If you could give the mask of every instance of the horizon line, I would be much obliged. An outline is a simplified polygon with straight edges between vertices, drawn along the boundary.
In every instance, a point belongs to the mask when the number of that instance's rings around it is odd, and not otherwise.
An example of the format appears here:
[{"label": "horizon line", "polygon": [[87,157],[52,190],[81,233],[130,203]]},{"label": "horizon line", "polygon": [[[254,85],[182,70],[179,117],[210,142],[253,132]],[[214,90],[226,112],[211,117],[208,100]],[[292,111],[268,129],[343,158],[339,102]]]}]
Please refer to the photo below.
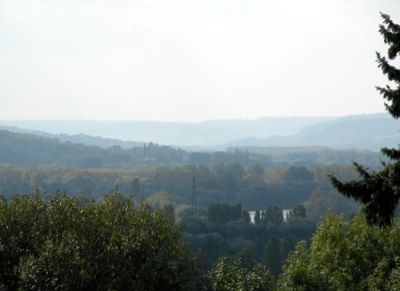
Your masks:
[{"label": "horizon line", "polygon": [[389,114],[388,112],[375,112],[373,113],[356,113],[340,115],[293,115],[271,116],[266,116],[250,118],[231,118],[211,119],[193,120],[195,121],[187,120],[156,120],[134,119],[99,119],[95,118],[91,119],[81,118],[62,118],[58,119],[50,118],[34,118],[20,119],[16,118],[8,119],[0,119],[0,122],[135,122],[158,123],[200,123],[213,122],[236,121],[256,121],[264,119],[295,118],[338,118],[360,116],[366,115],[370,115]]}]

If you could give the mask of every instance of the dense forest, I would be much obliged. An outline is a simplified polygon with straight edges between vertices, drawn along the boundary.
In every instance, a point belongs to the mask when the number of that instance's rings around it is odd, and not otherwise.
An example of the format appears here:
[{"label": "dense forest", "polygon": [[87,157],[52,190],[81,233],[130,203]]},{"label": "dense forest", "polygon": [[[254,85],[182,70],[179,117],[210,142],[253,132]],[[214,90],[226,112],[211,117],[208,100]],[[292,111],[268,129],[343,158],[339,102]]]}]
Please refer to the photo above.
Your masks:
[{"label": "dense forest", "polygon": [[[270,281],[280,273],[288,255],[299,241],[309,241],[324,213],[328,210],[350,216],[359,208],[358,204],[339,195],[329,184],[327,175],[333,173],[339,177],[348,180],[355,177],[355,172],[347,160],[349,153],[358,154],[359,160],[375,167],[379,156],[373,153],[349,151],[332,151],[319,148],[289,148],[263,149],[268,153],[249,150],[236,150],[224,152],[190,152],[170,147],[150,144],[132,148],[113,147],[105,148],[71,143],[32,134],[3,131],[1,140],[0,193],[4,200],[5,209],[16,207],[15,203],[41,203],[48,206],[58,200],[73,206],[76,211],[90,207],[99,207],[111,199],[129,202],[135,210],[147,205],[150,212],[159,211],[173,227],[179,229],[182,242],[197,259],[192,268],[197,271],[189,276],[192,283],[210,285],[216,269],[229,262],[229,267],[245,268],[243,272],[251,272],[255,266],[266,268]],[[15,284],[25,284],[20,268],[13,265],[11,273],[15,278]],[[35,192],[32,200],[28,196],[21,196],[14,193],[27,194]],[[11,215],[8,209],[3,215]],[[51,240],[49,247],[57,243]],[[197,277],[201,273],[210,275]],[[33,226],[23,225],[28,229]],[[45,250],[34,250],[39,253]]]},{"label": "dense forest", "polygon": [[[360,205],[339,195],[328,182],[328,173],[345,180],[355,179],[356,175],[349,161],[350,156],[374,169],[379,169],[380,154],[350,150],[333,150],[318,147],[304,148],[246,148],[215,152],[195,152],[150,143],[132,147],[113,146],[107,147],[90,146],[83,142],[79,144],[48,136],[5,130],[0,132],[0,190],[4,203],[4,223],[10,219],[11,209],[32,203],[43,211],[41,215],[55,215],[44,211],[58,200],[77,212],[77,217],[90,208],[105,207],[104,203],[117,203],[118,207],[129,204],[133,211],[145,211],[150,218],[158,212],[172,228],[179,229],[180,248],[190,250],[184,263],[190,262],[190,256],[197,258],[191,267],[192,273],[185,275],[187,281],[175,284],[194,284],[209,288],[220,280],[218,272],[226,272],[224,264],[242,271],[245,279],[249,272],[266,272],[269,287],[281,272],[288,256],[300,241],[309,242],[321,218],[327,210],[350,217],[357,211]],[[24,266],[8,265],[5,280],[14,280],[16,288],[22,288],[30,276],[40,276],[48,267],[39,265],[29,271]],[[33,264],[43,264],[41,252],[55,252],[32,245],[30,252],[38,253],[38,257],[29,257]],[[98,275],[87,270],[80,270],[88,275],[87,279],[81,279],[82,284],[92,285],[91,280]],[[43,244],[49,235],[48,247],[56,247],[59,242],[49,234],[43,234]],[[20,227],[30,229],[28,216]],[[88,239],[75,232],[76,242]],[[50,282],[35,282],[48,290]],[[28,259],[24,257],[17,257],[15,262]],[[134,282],[135,286],[150,283]],[[52,276],[65,276],[60,273],[53,273]],[[38,215],[28,210],[27,215]],[[93,253],[92,248],[84,252]],[[40,272],[35,275],[28,272]],[[70,264],[81,264],[77,261]],[[87,232],[99,231],[95,229]]]},{"label": "dense forest", "polygon": [[[204,286],[219,284],[215,272],[225,264],[243,271],[246,278],[248,272],[258,271],[267,272],[269,285],[282,272],[282,268],[289,254],[299,241],[309,241],[324,213],[329,210],[349,217],[359,209],[359,204],[340,195],[330,186],[327,175],[333,173],[338,177],[347,180],[355,178],[355,173],[347,158],[353,154],[373,168],[377,168],[378,154],[374,153],[350,151],[334,151],[318,148],[269,148],[253,150],[235,150],[223,152],[190,152],[166,146],[147,144],[134,148],[88,146],[32,134],[1,131],[0,192],[4,202],[4,223],[18,218],[9,217],[11,209],[32,203],[43,211],[42,215],[54,215],[43,210],[56,201],[61,201],[78,212],[76,216],[89,207],[104,207],[103,203],[129,203],[134,211],[144,211],[158,213],[174,228],[179,229],[181,248],[190,250],[186,264],[191,256],[196,258],[189,281]],[[8,276],[14,278],[15,286],[25,286],[26,271],[24,266],[9,265]],[[39,254],[30,260],[49,260],[40,258],[40,252],[47,251],[32,245],[30,251]],[[31,229],[28,216],[20,227]],[[56,242],[50,235],[49,248],[63,242]],[[91,285],[90,276],[98,276],[92,272],[85,284]],[[35,269],[38,275],[47,270]],[[27,215],[39,215],[28,210]],[[76,237],[77,241],[87,239]],[[134,282],[139,285],[148,283]],[[53,276],[65,276],[58,273]],[[43,282],[34,284],[51,284]]]},{"label": "dense forest", "polygon": [[201,165],[189,165],[178,167],[159,167],[129,170],[97,169],[47,168],[27,168],[12,166],[0,166],[0,192],[5,198],[9,198],[13,193],[30,193],[37,190],[48,196],[62,191],[83,200],[100,199],[113,192],[117,188],[126,195],[133,197],[138,201],[159,199],[157,193],[166,193],[162,199],[167,200],[182,206],[191,204],[194,193],[198,207],[206,207],[211,203],[222,202],[235,204],[239,203],[250,210],[273,205],[283,208],[291,208],[298,204],[307,202],[310,207],[309,211],[312,216],[321,208],[324,200],[319,198],[325,195],[332,198],[324,209],[330,205],[333,210],[342,211],[348,206],[352,205],[351,201],[334,196],[334,191],[327,180],[327,174],[333,173],[345,179],[355,178],[354,170],[349,166],[336,165],[323,167],[311,170],[303,166],[295,166],[265,170],[258,164],[245,168],[238,163],[228,163],[208,167]]}]

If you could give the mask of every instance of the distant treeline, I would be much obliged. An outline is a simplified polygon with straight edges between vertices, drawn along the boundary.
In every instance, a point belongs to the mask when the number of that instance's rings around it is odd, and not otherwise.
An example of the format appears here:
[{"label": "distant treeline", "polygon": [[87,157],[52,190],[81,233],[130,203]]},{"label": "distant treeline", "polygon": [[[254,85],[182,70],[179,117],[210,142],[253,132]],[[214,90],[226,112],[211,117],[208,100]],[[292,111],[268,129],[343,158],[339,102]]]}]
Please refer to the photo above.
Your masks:
[{"label": "distant treeline", "polygon": [[345,179],[350,179],[354,177],[354,172],[350,166],[326,166],[312,170],[305,167],[297,166],[278,168],[265,168],[257,164],[245,168],[240,163],[228,163],[211,166],[197,165],[149,167],[126,170],[102,169],[65,169],[48,167],[44,168],[27,168],[11,166],[0,166],[0,194],[7,198],[14,193],[30,193],[38,189],[47,195],[52,195],[60,191],[76,196],[83,201],[102,198],[108,193],[114,192],[116,188],[139,201],[152,198],[155,193],[166,192],[169,200],[177,205],[191,205],[194,194],[196,204],[200,207],[206,207],[210,204],[218,202],[240,203],[247,209],[251,210],[276,205],[285,208],[291,208],[300,203],[310,201],[307,205],[311,208],[310,217],[318,218],[322,211],[328,209],[330,202],[336,210],[345,209],[346,214],[354,210],[354,203],[336,194],[331,188],[326,177],[329,172]]}]

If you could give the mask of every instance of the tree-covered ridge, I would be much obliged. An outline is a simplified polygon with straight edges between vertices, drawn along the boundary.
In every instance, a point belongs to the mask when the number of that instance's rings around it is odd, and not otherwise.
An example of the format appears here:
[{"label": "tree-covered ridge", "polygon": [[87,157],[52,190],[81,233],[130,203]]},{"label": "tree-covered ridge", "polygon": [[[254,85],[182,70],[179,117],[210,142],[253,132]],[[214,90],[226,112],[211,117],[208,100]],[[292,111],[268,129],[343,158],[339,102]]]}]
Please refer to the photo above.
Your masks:
[{"label": "tree-covered ridge", "polygon": [[127,149],[116,146],[106,149],[95,146],[90,146],[68,142],[63,142],[57,139],[29,134],[0,130],[0,163],[22,166],[52,166],[82,168],[96,168],[105,167],[109,168],[124,167],[133,167],[141,164],[180,163],[185,155],[185,151],[166,146],[162,146],[151,143],[140,147],[134,147]]},{"label": "tree-covered ridge", "polygon": [[230,149],[226,151],[217,151],[205,152],[187,151],[174,147],[148,143],[140,146],[126,147],[116,146],[108,147],[92,146],[79,143],[73,143],[60,138],[52,138],[47,136],[0,130],[0,164],[6,164],[29,167],[38,166],[48,166],[82,168],[132,168],[144,165],[172,165],[193,164],[212,165],[220,163],[229,163],[236,162],[247,166],[257,163],[263,166],[282,166],[290,164],[300,164],[314,167],[320,165],[337,163],[341,164],[348,163],[350,156],[358,161],[375,167],[379,163],[380,155],[374,152],[350,150],[332,150],[325,148],[312,147],[306,148],[248,148]]}]

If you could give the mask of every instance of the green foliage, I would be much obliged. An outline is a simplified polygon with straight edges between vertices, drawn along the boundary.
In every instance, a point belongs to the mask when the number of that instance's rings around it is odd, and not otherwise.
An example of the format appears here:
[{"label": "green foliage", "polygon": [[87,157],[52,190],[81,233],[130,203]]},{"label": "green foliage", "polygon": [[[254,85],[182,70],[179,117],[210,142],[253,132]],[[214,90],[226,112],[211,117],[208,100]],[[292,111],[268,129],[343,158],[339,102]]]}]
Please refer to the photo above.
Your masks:
[{"label": "green foliage", "polygon": [[167,218],[171,220],[173,222],[175,222],[175,209],[173,205],[174,204],[168,204],[164,206],[162,210]]},{"label": "green foliage", "polygon": [[278,284],[278,290],[293,291],[306,291],[329,290],[323,287],[328,287],[322,282],[317,277],[317,273],[313,274],[313,273],[309,271],[310,253],[306,246],[305,242],[299,242],[296,248],[289,257],[284,268],[284,273],[280,276]]},{"label": "green foliage", "polygon": [[211,286],[211,290],[220,291],[226,291],[230,290],[235,291],[264,291],[273,290],[273,284],[271,275],[266,267],[257,263],[252,266],[247,266],[242,262],[241,258],[222,258],[212,270],[208,273],[208,277]]},{"label": "green foliage", "polygon": [[328,214],[313,236],[310,248],[303,243],[298,245],[287,261],[279,281],[279,290],[396,290],[399,286],[400,234],[400,221],[396,220],[391,228],[381,229],[375,226],[369,226],[362,212],[354,217],[350,223],[345,221],[342,217],[331,214]]},{"label": "green foliage", "polygon": [[[295,244],[300,240],[309,240],[312,234],[315,230],[315,223],[302,217],[294,217],[286,222],[277,224],[265,223],[260,220],[258,224],[248,223],[243,218],[227,222],[223,224],[216,224],[207,220],[205,217],[201,218],[187,218],[180,221],[184,226],[184,237],[197,257],[201,259],[205,266],[210,266],[216,263],[219,258],[223,256],[233,256],[248,257],[258,262],[265,263],[273,275],[277,275],[281,272],[281,268],[290,251],[294,249]],[[282,211],[278,212],[280,221],[282,221]],[[242,211],[242,215],[249,212]],[[271,210],[275,208],[280,209],[277,207],[271,207]]]},{"label": "green foliage", "polygon": [[271,206],[273,207],[269,207],[265,210],[261,212],[261,223],[265,225],[267,225],[280,226],[283,222],[283,212],[282,208],[275,206]]},{"label": "green foliage", "polygon": [[265,260],[266,264],[274,275],[280,274],[282,262],[281,249],[281,244],[280,240],[276,235],[272,235],[270,239],[267,242],[265,249]]},{"label": "green foliage", "polygon": [[241,218],[242,212],[242,208],[240,204],[232,205],[230,205],[226,203],[218,203],[216,204],[210,204],[207,211],[208,215],[208,220],[213,223],[218,224],[223,224],[230,221],[238,220]]},{"label": "green foliage", "polygon": [[256,225],[261,224],[261,214],[259,210],[256,210],[255,212],[254,221]]},{"label": "green foliage", "polygon": [[314,179],[313,173],[305,167],[303,166],[291,166],[285,171],[282,179],[285,181],[313,181]]},{"label": "green foliage", "polygon": [[60,195],[47,200],[38,194],[31,196],[13,196],[10,201],[0,201],[0,288],[11,290],[157,290],[165,289],[174,290],[190,290],[194,275],[192,261],[182,241],[178,230],[171,221],[160,211],[153,211],[145,205],[134,210],[132,201],[117,194],[108,197],[98,203],[80,205],[76,199]]},{"label": "green foliage", "polygon": [[320,190],[316,190],[311,193],[309,197],[304,203],[306,209],[307,217],[308,217],[314,220],[320,220],[323,216],[328,211],[333,213],[342,214],[348,217],[357,211],[360,205],[352,199],[345,197],[337,192],[332,190],[326,191]]},{"label": "green foliage", "polygon": [[261,175],[265,174],[264,168],[260,165],[258,164],[256,164],[250,167],[249,172],[250,174]]},{"label": "green foliage", "polygon": [[293,211],[293,216],[296,217],[301,217],[305,218],[306,216],[306,210],[304,206],[305,205],[300,204],[296,206],[295,206],[292,211]]},{"label": "green foliage", "polygon": [[244,222],[249,223],[251,222],[251,218],[249,212],[247,210],[243,210],[242,213],[242,219]]}]

